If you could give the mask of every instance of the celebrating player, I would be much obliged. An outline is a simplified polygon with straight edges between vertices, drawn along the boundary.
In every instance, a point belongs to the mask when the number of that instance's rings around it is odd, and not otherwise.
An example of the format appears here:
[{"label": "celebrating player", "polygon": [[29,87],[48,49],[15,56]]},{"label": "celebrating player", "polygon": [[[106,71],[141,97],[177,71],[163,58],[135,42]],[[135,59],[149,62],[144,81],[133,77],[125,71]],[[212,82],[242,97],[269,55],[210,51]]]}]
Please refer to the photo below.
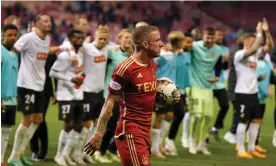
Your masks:
[{"label": "celebrating player", "polygon": [[[264,18],[263,23],[259,22],[256,28],[257,34],[257,38],[252,34],[244,35],[243,44],[243,49],[236,52],[234,59],[234,63],[237,74],[237,83],[235,89],[235,98],[236,96],[235,108],[239,121],[237,129],[237,145],[238,151],[237,156],[241,158],[245,158],[252,159],[253,157],[266,158],[266,155],[259,153],[255,148],[255,144],[262,119],[262,114],[257,94],[259,90],[258,91],[257,70],[256,72],[258,58],[264,55],[272,49],[271,42],[266,43],[265,47],[261,47],[263,36],[262,31],[264,31],[266,38],[270,39],[269,27],[267,22]],[[248,152],[246,152],[244,145],[244,139],[247,126],[249,135],[248,142]]]},{"label": "celebrating player", "polygon": [[[78,54],[84,57],[84,71],[86,76],[83,83],[82,88],[84,92],[84,110],[85,114],[84,115],[83,128],[81,134],[81,140],[76,151],[73,153],[74,158],[78,158],[78,156],[82,156],[82,148],[86,140],[85,139],[89,139],[94,133],[96,129],[97,121],[100,114],[101,108],[103,106],[104,100],[103,92],[104,86],[105,77],[108,52],[108,48],[106,45],[108,40],[109,34],[107,28],[98,28],[95,33],[95,41],[91,43],[83,45],[80,49]],[[84,160],[90,163],[94,163],[89,155],[84,154]]]},{"label": "celebrating player", "polygon": [[[189,102],[190,106],[190,114],[191,120],[190,124],[189,145],[189,151],[191,154],[195,154],[199,151],[206,155],[211,155],[211,152],[208,151],[205,141],[210,123],[213,116],[213,92],[211,88],[213,83],[218,81],[218,77],[221,71],[221,65],[220,48],[218,45],[214,44],[215,40],[215,30],[211,27],[209,27],[204,30],[203,35],[203,40],[201,41],[194,42],[192,51],[190,68],[191,74],[191,98]],[[199,133],[199,140],[196,139],[196,133]],[[213,75],[213,71],[214,67],[216,69],[215,76]]]},{"label": "celebrating player", "polygon": [[5,153],[8,143],[10,133],[13,125],[15,125],[16,110],[17,100],[16,101],[17,93],[17,85],[16,87],[18,70],[19,66],[18,61],[18,57],[14,51],[12,50],[16,41],[17,37],[18,30],[16,26],[12,24],[6,24],[3,28],[3,39],[1,49],[1,78],[2,82],[1,87],[1,126],[2,124],[1,131],[1,162],[4,163],[4,157]]},{"label": "celebrating player", "polygon": [[26,165],[33,165],[27,158],[23,156],[24,152],[29,141],[32,137],[38,126],[43,120],[43,108],[41,107],[43,104],[43,95],[41,94],[43,90],[46,76],[44,68],[47,56],[48,56],[50,44],[50,38],[48,35],[51,29],[51,21],[49,16],[45,15],[38,15],[35,20],[36,28],[34,32],[30,32],[20,37],[18,41],[15,43],[14,47],[17,51],[21,53],[21,61],[18,78],[17,84],[18,88],[18,98],[19,110],[24,114],[23,121],[19,125],[16,132],[14,142],[13,149],[11,155],[8,160],[9,163],[17,163],[21,161]]},{"label": "celebrating player", "polygon": [[[87,154],[92,154],[99,148],[107,122],[112,115],[112,111],[115,103],[119,101],[120,107],[120,117],[117,125],[116,134],[116,143],[123,166],[136,165],[150,166],[150,131],[152,116],[152,112],[154,107],[156,92],[156,65],[151,59],[159,56],[160,50],[163,46],[161,40],[159,31],[156,27],[150,26],[140,26],[142,27],[135,28],[132,33],[132,41],[136,50],[133,55],[117,67],[114,72],[109,87],[109,94],[103,107],[98,123],[96,132],[90,139],[85,146],[85,150]],[[179,96],[175,97],[179,100]]]}]

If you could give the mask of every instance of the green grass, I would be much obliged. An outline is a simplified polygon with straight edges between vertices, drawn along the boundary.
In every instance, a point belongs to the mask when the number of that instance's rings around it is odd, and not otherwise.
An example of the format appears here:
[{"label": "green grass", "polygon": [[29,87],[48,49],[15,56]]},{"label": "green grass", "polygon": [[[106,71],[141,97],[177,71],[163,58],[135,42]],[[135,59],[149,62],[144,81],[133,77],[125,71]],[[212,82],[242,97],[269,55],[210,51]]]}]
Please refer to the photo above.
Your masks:
[{"label": "green grass", "polygon": [[[261,145],[269,150],[267,151],[268,159],[257,159],[249,160],[239,159],[236,157],[236,153],[234,149],[234,146],[229,144],[224,141],[220,142],[215,142],[212,138],[211,140],[210,151],[214,154],[209,157],[201,155],[197,155],[193,156],[188,153],[187,149],[181,148],[180,137],[181,137],[179,133],[176,141],[176,145],[178,149],[178,157],[169,157],[165,160],[162,160],[152,157],[151,161],[152,165],[157,166],[222,166],[240,166],[238,165],[247,166],[276,166],[276,148],[272,148],[272,137],[274,128],[273,124],[273,120],[274,100],[268,100],[268,105],[263,123],[261,137]],[[50,105],[47,116],[47,120],[49,132],[49,151],[46,162],[38,162],[33,164],[36,166],[58,166],[53,161],[56,151],[58,140],[58,136],[60,131],[62,127],[62,122],[58,121],[58,113],[57,106]],[[6,160],[10,154],[12,146],[15,131],[20,119],[22,115],[17,114],[17,123],[15,128],[14,126],[10,139],[9,146],[6,153]],[[222,138],[226,130],[230,128],[232,113],[232,106],[226,118],[225,125],[225,129],[219,132]],[[96,165],[111,165],[109,166],[122,165],[118,163],[116,164],[93,164]],[[30,157],[31,156],[29,147],[27,151],[27,156]],[[217,101],[216,103],[216,110],[217,108]]]}]

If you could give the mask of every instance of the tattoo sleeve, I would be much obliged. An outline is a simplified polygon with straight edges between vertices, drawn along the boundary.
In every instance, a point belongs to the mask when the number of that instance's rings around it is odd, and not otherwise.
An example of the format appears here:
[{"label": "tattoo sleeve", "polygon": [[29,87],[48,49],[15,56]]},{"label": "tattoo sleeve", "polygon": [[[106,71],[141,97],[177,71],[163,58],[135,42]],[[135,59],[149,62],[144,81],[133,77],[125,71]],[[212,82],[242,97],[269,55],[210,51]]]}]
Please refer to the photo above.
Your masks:
[{"label": "tattoo sleeve", "polygon": [[263,34],[259,33],[258,32],[257,37],[252,47],[248,49],[245,53],[244,59],[245,58],[246,58],[250,56],[255,53],[256,53],[257,49],[258,50],[262,43],[263,39],[262,35]]},{"label": "tattoo sleeve", "polygon": [[273,49],[274,45],[274,42],[270,32],[269,31],[264,33],[265,34],[266,42],[265,46],[264,47],[264,53],[268,53],[269,52]]},{"label": "tattoo sleeve", "polygon": [[109,120],[113,113],[114,104],[119,100],[119,96],[109,95],[108,96],[105,102],[101,111],[100,117],[99,117],[97,125],[96,133],[104,134],[107,124]]}]

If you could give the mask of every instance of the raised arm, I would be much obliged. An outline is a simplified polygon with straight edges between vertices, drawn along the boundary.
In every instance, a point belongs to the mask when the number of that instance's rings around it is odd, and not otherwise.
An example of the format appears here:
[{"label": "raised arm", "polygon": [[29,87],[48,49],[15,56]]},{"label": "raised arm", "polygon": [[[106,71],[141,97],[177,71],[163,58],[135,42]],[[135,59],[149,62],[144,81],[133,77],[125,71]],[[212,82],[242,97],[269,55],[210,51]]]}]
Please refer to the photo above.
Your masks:
[{"label": "raised arm", "polygon": [[266,19],[264,17],[263,21],[262,28],[264,32],[266,38],[265,45],[263,48],[263,50],[264,56],[267,52],[268,53],[272,50],[274,46],[274,42],[270,32],[269,29],[269,25]]},{"label": "raised arm", "polygon": [[259,21],[257,26],[256,29],[257,34],[256,39],[253,45],[252,46],[252,47],[245,51],[243,59],[244,57],[244,59],[252,55],[257,52],[257,51],[261,45],[263,41],[262,30],[262,23],[260,22]]}]

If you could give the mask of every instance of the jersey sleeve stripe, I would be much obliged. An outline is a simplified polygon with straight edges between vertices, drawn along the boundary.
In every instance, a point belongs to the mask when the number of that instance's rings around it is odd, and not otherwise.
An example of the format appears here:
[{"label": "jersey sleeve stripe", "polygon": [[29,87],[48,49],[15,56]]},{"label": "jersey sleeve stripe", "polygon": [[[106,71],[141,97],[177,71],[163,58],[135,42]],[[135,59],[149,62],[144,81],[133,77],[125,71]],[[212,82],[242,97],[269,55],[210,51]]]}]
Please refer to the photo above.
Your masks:
[{"label": "jersey sleeve stripe", "polygon": [[132,62],[133,60],[130,58],[126,60],[120,67],[117,73],[118,75],[122,75],[123,73],[122,72],[124,71],[128,64]]},{"label": "jersey sleeve stripe", "polygon": [[121,78],[127,69],[134,61],[133,60],[129,63],[128,64],[125,68],[124,68],[120,74]]},{"label": "jersey sleeve stripe", "polygon": [[119,74],[122,69],[123,67],[124,69],[124,67],[130,60],[130,58],[128,59],[122,63],[120,67],[118,69],[116,74]]}]

